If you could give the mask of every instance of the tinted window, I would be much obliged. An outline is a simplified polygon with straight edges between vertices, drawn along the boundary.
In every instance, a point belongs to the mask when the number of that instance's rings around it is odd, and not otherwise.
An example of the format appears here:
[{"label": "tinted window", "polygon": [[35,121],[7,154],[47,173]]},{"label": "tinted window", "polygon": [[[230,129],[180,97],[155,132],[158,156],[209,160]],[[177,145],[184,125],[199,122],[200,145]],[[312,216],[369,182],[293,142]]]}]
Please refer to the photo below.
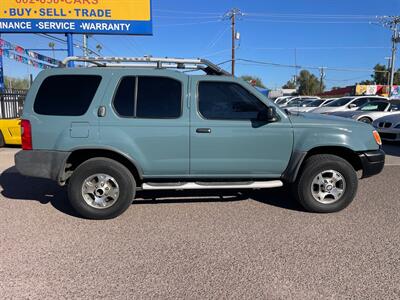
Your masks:
[{"label": "tinted window", "polygon": [[374,101],[365,104],[358,109],[360,111],[385,111],[386,108],[390,105],[388,102],[378,101]]},{"label": "tinted window", "polygon": [[343,106],[349,103],[349,102],[355,98],[351,97],[346,97],[344,98],[340,98],[336,100],[335,100],[325,106],[329,107],[338,107]]},{"label": "tinted window", "polygon": [[129,117],[134,117],[134,107],[135,91],[135,87],[136,77],[124,77],[121,81],[115,95],[113,104],[116,111],[120,116]]},{"label": "tinted window", "polygon": [[[113,105],[117,113],[121,116],[127,117],[148,118],[178,118],[181,114],[181,104],[182,92],[181,83],[178,81],[173,79],[161,77],[124,77],[121,81],[115,96]],[[136,85],[137,84],[137,91],[135,91]]]},{"label": "tinted window", "polygon": [[83,75],[63,75],[59,76],[52,76],[45,79],[40,87],[35,100],[34,107],[34,111],[39,114],[48,115],[71,116],[80,116],[86,113],[95,95],[101,80],[101,76]]},{"label": "tinted window", "polygon": [[318,107],[325,101],[323,100],[315,100],[311,102],[306,104],[305,106],[308,107]]},{"label": "tinted window", "polygon": [[243,120],[247,120],[256,119],[259,112],[265,108],[262,102],[248,91],[239,85],[234,83],[224,82],[209,82],[205,81],[199,83],[199,110],[203,117],[210,119],[220,119]]},{"label": "tinted window", "polygon": [[138,82],[138,88],[137,103],[136,116],[140,118],[178,118],[181,114],[181,104],[182,92],[181,83],[178,81],[170,78],[160,77],[139,77]]},{"label": "tinted window", "polygon": [[365,104],[371,100],[368,98],[360,98],[362,99],[358,99],[351,103],[354,104],[358,107],[359,107]]}]

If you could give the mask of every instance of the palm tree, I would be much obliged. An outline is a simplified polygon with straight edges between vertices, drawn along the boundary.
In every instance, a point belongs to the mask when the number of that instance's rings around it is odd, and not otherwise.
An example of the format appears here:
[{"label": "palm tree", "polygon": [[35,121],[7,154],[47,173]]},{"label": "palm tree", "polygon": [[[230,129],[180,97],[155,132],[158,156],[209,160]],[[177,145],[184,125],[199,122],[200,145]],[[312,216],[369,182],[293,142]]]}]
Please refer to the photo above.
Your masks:
[{"label": "palm tree", "polygon": [[102,51],[103,47],[99,44],[96,45],[96,50],[100,53]]},{"label": "palm tree", "polygon": [[53,55],[53,60],[55,57],[55,49],[54,51],[55,47],[55,43],[53,42],[49,42],[49,44],[48,45],[50,49],[51,47]]}]

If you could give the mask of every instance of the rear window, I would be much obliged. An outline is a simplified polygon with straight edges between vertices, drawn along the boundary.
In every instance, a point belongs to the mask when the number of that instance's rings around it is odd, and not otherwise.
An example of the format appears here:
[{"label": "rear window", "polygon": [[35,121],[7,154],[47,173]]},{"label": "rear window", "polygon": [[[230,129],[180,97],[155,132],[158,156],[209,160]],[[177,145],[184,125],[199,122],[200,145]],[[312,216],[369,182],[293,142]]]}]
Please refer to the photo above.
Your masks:
[{"label": "rear window", "polygon": [[35,100],[34,107],[34,111],[39,114],[46,115],[69,116],[80,116],[86,113],[93,99],[101,81],[101,76],[89,75],[62,75],[58,76],[52,76],[45,79],[40,87]]}]

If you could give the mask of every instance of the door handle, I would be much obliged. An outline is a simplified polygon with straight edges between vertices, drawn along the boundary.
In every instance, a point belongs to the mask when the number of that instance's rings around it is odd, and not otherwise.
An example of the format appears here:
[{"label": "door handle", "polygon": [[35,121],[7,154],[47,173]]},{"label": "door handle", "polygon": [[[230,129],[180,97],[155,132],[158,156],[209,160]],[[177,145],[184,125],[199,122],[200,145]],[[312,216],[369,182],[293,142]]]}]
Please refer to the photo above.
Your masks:
[{"label": "door handle", "polygon": [[209,128],[197,128],[196,131],[196,133],[211,133],[211,129]]},{"label": "door handle", "polygon": [[98,109],[97,115],[99,116],[97,117],[105,117],[106,113],[106,107],[104,106],[100,106]]}]

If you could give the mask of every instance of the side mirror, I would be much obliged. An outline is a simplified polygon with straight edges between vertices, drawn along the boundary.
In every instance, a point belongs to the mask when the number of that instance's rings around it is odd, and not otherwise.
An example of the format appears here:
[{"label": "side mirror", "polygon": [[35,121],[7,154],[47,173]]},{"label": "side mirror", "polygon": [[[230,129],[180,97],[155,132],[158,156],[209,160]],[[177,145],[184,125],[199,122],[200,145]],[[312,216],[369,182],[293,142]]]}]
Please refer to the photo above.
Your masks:
[{"label": "side mirror", "polygon": [[351,108],[356,108],[357,106],[358,105],[351,103],[353,104],[349,104],[348,107],[348,108],[353,109]]},{"label": "side mirror", "polygon": [[278,119],[276,115],[276,111],[275,107],[267,107],[267,108],[263,110],[258,113],[257,120],[261,121],[272,122],[276,122]]}]

